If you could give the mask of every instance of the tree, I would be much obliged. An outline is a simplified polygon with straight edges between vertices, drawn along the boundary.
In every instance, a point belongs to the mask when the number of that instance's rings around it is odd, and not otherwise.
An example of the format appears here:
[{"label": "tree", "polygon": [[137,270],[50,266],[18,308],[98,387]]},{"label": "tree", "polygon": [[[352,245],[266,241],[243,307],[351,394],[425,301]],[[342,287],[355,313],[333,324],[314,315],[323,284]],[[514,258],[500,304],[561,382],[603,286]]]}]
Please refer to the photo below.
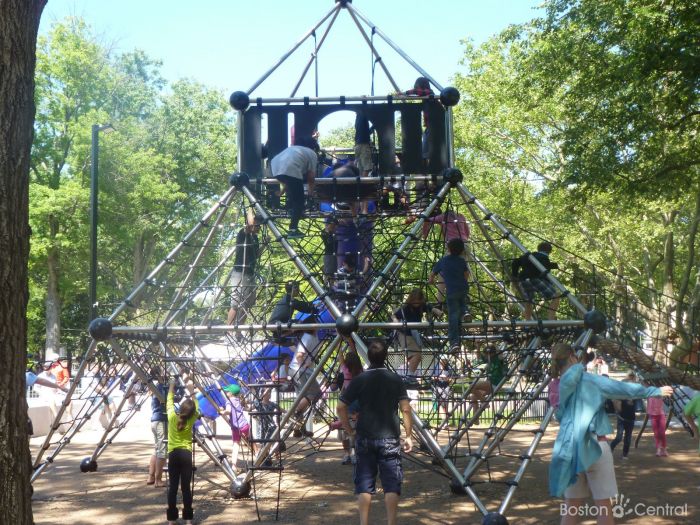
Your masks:
[{"label": "tree", "polygon": [[87,260],[86,246],[81,240],[87,238],[82,210],[88,201],[87,185],[78,177],[81,159],[74,155],[82,143],[87,150],[90,124],[109,121],[108,102],[112,101],[113,89],[119,86],[106,51],[91,38],[88,27],[81,19],[72,18],[53,26],[49,36],[40,38],[37,53],[37,107],[36,134],[32,154],[31,221],[36,240],[32,244],[32,259],[39,259],[45,270],[44,314],[45,318],[45,350],[56,354],[60,353],[62,303],[85,289],[85,270],[80,264],[69,264],[68,261]]},{"label": "tree", "polygon": [[537,20],[517,38],[525,45],[527,75],[530,91],[560,97],[567,124],[558,135],[567,161],[565,182],[596,188],[622,188],[633,194],[655,195],[660,190],[668,194],[677,194],[691,179],[697,181],[700,173],[700,144],[697,138],[700,126],[700,58],[697,53],[697,35],[700,30],[697,3],[692,0],[663,1],[631,0],[551,0],[546,3],[546,17]]},{"label": "tree", "polygon": [[37,354],[46,350],[77,349],[83,341],[87,320],[88,234],[91,126],[110,122],[117,132],[100,136],[99,204],[98,313],[106,316],[145,276],[149,267],[164,256],[227,186],[227,174],[235,167],[235,129],[232,112],[223,94],[189,80],[175,82],[165,91],[159,63],[137,50],[114,56],[106,45],[98,42],[85,22],[74,17],[56,23],[41,41],[37,71],[37,130],[32,159],[30,222],[34,231],[31,254],[30,343]]},{"label": "tree", "polygon": [[28,298],[27,265],[29,254],[28,191],[29,160],[35,111],[34,100],[34,80],[36,44],[39,21],[46,2],[34,0],[0,0],[0,7],[0,154],[0,286],[3,291],[0,303],[0,354],[3,364],[0,370],[0,523],[33,524],[31,504],[30,471],[30,456],[28,447],[26,389],[24,374],[26,363],[26,311]]},{"label": "tree", "polygon": [[[478,48],[467,45],[465,56],[467,71],[456,79],[464,99],[456,114],[456,144],[459,163],[470,176],[469,183],[494,211],[506,210],[519,236],[537,243],[529,232],[537,232],[569,250],[567,269],[586,278],[614,299],[612,314],[632,335],[638,329],[650,329],[658,341],[657,348],[665,353],[666,341],[672,329],[691,339],[697,333],[698,263],[695,250],[698,226],[696,149],[698,89],[683,91],[686,80],[692,85],[699,77],[692,75],[693,54],[680,43],[694,26],[685,2],[645,7],[646,2],[588,1],[547,2],[548,18],[509,29]],[[669,54],[653,63],[656,41],[653,28],[670,26],[671,30],[659,36]],[[647,112],[630,110],[642,100],[655,101]],[[669,185],[659,185],[658,169],[665,164]],[[670,83],[657,82],[664,74],[675,79]],[[670,74],[671,64],[678,66],[677,76]],[[682,126],[667,126],[671,122],[683,121]],[[685,184],[673,184],[682,177]],[[659,143],[670,149],[659,150]]]}]

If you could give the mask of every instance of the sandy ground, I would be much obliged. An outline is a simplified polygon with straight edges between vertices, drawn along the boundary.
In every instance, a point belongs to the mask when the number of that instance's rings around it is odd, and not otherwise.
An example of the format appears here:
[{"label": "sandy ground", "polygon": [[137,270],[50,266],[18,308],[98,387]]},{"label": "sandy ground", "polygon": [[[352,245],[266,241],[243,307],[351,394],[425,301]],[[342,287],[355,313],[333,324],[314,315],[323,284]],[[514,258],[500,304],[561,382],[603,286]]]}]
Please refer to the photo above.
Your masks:
[{"label": "sandy ground", "polygon": [[[101,434],[96,430],[81,432],[34,484],[34,517],[37,524],[165,524],[165,489],[144,485],[152,444],[146,414],[139,414],[98,459],[98,472],[84,474],[79,471],[80,460],[91,453]],[[619,490],[627,498],[625,508],[631,512],[617,523],[651,524],[700,523],[700,462],[696,442],[680,429],[669,429],[669,458],[656,458],[652,434],[647,430],[637,449],[631,451],[629,460],[621,461],[619,447],[616,457]],[[282,473],[278,522],[308,524],[346,524],[357,522],[352,486],[352,467],[339,464],[342,454],[340,444],[332,435],[319,452],[293,444],[284,459],[285,469]],[[230,497],[228,480],[202,452],[198,452],[194,502],[195,522],[208,525],[258,522],[257,505],[262,523],[274,523],[279,475],[268,472],[257,477],[255,498],[235,500]],[[405,461],[405,484],[400,507],[399,524],[479,524],[482,517],[468,497],[451,494],[446,478],[416,463]],[[556,427],[549,428],[506,512],[511,524],[554,524],[559,522],[560,502],[549,497],[547,491],[547,469]],[[494,459],[479,479],[505,480],[511,477],[516,460],[504,457]],[[476,485],[475,490],[486,501],[488,510],[495,510],[507,488],[506,484]],[[500,450],[506,455],[523,453],[533,436],[529,431],[513,434]],[[650,516],[651,510],[668,514],[668,510],[647,508],[667,505],[685,506],[686,515]],[[376,496],[372,505],[371,523],[383,523],[384,514],[381,496]],[[32,450],[35,455],[43,440],[32,439]],[[511,465],[511,474],[503,474],[501,464]],[[228,453],[230,441],[221,440]],[[581,523],[596,523],[590,517]]]}]

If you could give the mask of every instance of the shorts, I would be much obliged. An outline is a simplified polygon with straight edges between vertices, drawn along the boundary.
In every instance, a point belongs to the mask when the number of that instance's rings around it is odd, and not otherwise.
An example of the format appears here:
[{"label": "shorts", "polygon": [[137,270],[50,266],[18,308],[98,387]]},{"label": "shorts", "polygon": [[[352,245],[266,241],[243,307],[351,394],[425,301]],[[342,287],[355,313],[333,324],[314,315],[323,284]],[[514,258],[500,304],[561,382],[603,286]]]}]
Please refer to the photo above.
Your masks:
[{"label": "shorts", "polygon": [[417,355],[421,355],[421,349],[419,345],[414,336],[405,334],[398,332],[397,337],[400,348],[401,349],[405,350],[408,356]]},{"label": "shorts", "polygon": [[538,293],[546,299],[551,299],[555,297],[557,293],[557,291],[549,280],[540,278],[526,278],[520,282],[522,292],[525,298],[530,302],[534,302],[536,293]]},{"label": "shorts", "polygon": [[370,144],[356,144],[354,148],[355,158],[355,164],[361,173],[371,171],[373,167],[372,162],[372,152]]},{"label": "shorts", "polygon": [[251,273],[246,273],[234,271],[232,274],[230,283],[231,287],[231,308],[242,308],[247,311],[251,309],[255,303],[256,299],[256,291],[254,275]]},{"label": "shorts", "polygon": [[379,473],[384,493],[395,493],[400,495],[403,476],[403,471],[401,461],[401,447],[399,438],[391,438],[371,439],[357,436],[355,446],[356,462],[354,466],[353,478],[355,485],[355,494],[365,493],[374,494],[376,490],[376,478]]},{"label": "shorts", "polygon": [[584,473],[579,473],[576,483],[568,487],[564,494],[565,498],[570,499],[586,499],[592,495],[594,500],[600,500],[615,497],[618,493],[612,453],[608,441],[598,441],[602,453],[599,459]]},{"label": "shorts", "polygon": [[167,456],[167,445],[166,441],[167,427],[167,423],[163,421],[151,421],[151,428],[154,440],[155,447],[154,448],[154,455],[160,459],[165,459]]},{"label": "shorts", "polygon": [[322,392],[319,390],[315,390],[317,391],[307,391],[304,395],[304,399],[305,397],[308,401],[310,406],[314,405],[320,400],[322,396]]},{"label": "shorts", "polygon": [[234,427],[231,428],[232,432],[232,441],[235,443],[240,443],[242,437],[246,437],[246,439],[250,439],[250,425],[247,424],[240,428]]}]

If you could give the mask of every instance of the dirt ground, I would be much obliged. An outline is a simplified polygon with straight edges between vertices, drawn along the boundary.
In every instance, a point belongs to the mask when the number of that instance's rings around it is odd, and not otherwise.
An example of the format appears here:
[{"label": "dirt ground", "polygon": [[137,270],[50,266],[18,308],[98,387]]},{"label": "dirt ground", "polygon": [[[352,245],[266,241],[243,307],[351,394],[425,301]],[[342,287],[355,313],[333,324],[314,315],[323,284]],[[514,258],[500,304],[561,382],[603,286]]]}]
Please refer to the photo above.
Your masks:
[{"label": "dirt ground", "polygon": [[[98,460],[98,472],[82,474],[79,469],[80,460],[91,453],[100,435],[97,430],[81,432],[34,484],[34,517],[37,524],[54,525],[69,523],[78,525],[139,524],[165,524],[165,489],[145,485],[147,466],[152,447],[148,423],[145,419],[130,424]],[[669,458],[657,458],[650,429],[645,433],[638,448],[631,451],[629,460],[623,461],[619,458],[621,446],[616,452],[616,468],[619,490],[625,497],[625,509],[631,512],[617,523],[652,524],[700,523],[700,462],[695,441],[681,429],[669,429]],[[339,464],[342,454],[340,443],[332,436],[320,451],[291,452],[285,459],[285,469],[282,476],[279,506],[279,523],[346,524],[357,522],[352,486],[352,467]],[[236,500],[230,498],[227,479],[200,451],[196,457],[197,469],[194,495],[195,523],[209,525],[258,522],[256,501],[262,523],[275,523],[275,514],[278,474],[267,472],[258,479],[255,498]],[[482,517],[468,497],[452,495],[446,478],[420,465],[405,460],[405,481],[399,514],[400,524],[480,524]],[[551,426],[532,460],[506,514],[511,524],[559,524],[560,501],[549,497],[547,491],[547,470],[556,428]],[[495,510],[508,485],[476,485],[475,491],[483,496],[489,510]],[[384,513],[381,496],[375,496],[371,512],[371,523],[383,523]],[[511,441],[521,450],[502,448],[503,452],[523,453],[532,436],[528,431]],[[492,479],[499,479],[498,459],[491,464]],[[32,439],[32,450],[35,455],[43,440]],[[680,507],[670,516],[666,504]],[[231,443],[221,440],[226,452]],[[595,523],[595,519],[587,518],[582,523]],[[650,516],[653,511],[667,516]]]}]

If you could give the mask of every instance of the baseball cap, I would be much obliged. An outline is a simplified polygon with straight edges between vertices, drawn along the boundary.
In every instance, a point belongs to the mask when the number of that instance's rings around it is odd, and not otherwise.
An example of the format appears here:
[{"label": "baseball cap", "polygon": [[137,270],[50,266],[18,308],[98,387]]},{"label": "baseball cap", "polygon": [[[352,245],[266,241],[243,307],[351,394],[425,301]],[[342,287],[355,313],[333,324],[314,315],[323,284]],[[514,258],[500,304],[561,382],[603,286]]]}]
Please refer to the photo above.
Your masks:
[{"label": "baseball cap", "polygon": [[222,389],[226,392],[236,395],[240,393],[240,386],[237,384],[229,384]]}]

